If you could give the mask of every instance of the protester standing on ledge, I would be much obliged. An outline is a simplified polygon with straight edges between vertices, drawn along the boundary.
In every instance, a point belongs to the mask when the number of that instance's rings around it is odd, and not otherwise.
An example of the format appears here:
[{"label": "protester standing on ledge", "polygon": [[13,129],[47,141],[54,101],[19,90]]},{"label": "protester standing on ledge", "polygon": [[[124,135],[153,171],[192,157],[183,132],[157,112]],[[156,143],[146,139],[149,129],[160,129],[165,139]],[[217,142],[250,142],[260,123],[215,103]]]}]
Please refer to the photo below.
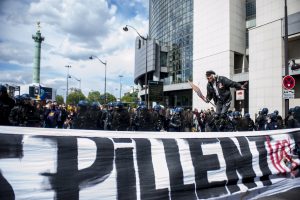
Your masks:
[{"label": "protester standing on ledge", "polygon": [[231,103],[232,97],[231,93],[230,88],[242,89],[246,89],[245,86],[231,80],[223,76],[218,76],[214,71],[210,70],[206,72],[206,76],[208,81],[207,87],[207,91],[206,102],[208,103],[213,99],[216,106],[216,114],[223,116],[226,115]]}]

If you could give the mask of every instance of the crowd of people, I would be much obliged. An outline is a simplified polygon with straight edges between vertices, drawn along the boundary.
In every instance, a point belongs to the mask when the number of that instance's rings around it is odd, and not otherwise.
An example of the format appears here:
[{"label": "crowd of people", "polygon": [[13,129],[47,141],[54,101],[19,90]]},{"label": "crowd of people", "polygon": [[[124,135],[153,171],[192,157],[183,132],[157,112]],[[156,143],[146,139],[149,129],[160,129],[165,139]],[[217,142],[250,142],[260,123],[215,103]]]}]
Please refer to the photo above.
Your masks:
[{"label": "crowd of people", "polygon": [[300,105],[290,109],[286,118],[284,119],[279,115],[278,111],[270,112],[267,108],[263,108],[258,114],[256,118],[252,120],[249,113],[243,115],[238,111],[230,111],[220,114],[215,111],[214,108],[199,111],[196,109],[184,109],[180,107],[172,108],[166,108],[158,104],[149,110],[146,105],[140,102],[136,108],[125,107],[122,102],[108,103],[105,107],[96,102],[89,103],[87,100],[82,100],[75,106],[60,104],[54,101],[43,102],[34,100],[27,94],[10,98],[5,87],[1,85],[0,92],[0,125],[53,128],[76,129],[103,130],[124,131],[159,131],[182,132],[220,132],[273,130],[287,128],[293,128],[300,127]]}]

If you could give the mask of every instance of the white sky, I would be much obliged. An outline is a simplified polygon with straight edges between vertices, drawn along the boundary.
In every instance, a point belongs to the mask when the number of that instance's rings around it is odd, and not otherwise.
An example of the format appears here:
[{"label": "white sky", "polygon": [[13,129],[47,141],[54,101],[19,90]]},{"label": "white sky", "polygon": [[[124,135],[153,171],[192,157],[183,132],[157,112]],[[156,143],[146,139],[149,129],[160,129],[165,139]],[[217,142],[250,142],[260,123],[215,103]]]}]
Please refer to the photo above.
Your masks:
[{"label": "white sky", "polygon": [[[41,32],[46,40],[42,43],[41,58],[41,84],[48,87],[52,87],[57,89],[58,94],[65,95],[67,70],[66,65],[71,65],[70,74],[78,79],[81,79],[81,89],[86,96],[90,90],[104,92],[104,65],[97,60],[88,60],[89,55],[95,55],[104,61],[107,61],[107,91],[118,97],[120,84],[120,80],[119,75],[123,75],[122,81],[123,85],[122,93],[129,91],[133,85],[134,59],[134,51],[135,39],[137,35],[135,31],[131,29],[125,33],[122,28],[127,24],[135,27],[142,35],[146,35],[148,30],[148,0],[12,0],[0,0],[0,21],[1,25],[0,34],[0,83],[9,83],[21,85],[21,92],[28,92],[28,85],[32,83],[32,79],[34,52],[34,42],[32,38],[37,29],[36,24],[37,20],[41,22]],[[79,87],[79,82],[72,78],[69,81],[69,88],[74,87]]]}]

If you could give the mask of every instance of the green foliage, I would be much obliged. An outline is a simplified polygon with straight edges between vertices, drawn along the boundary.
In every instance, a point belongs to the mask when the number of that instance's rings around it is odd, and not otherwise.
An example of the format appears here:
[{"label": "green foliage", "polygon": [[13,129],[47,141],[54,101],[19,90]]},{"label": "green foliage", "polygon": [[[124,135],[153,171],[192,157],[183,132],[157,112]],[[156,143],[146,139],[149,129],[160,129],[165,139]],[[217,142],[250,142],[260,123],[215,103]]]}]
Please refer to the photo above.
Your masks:
[{"label": "green foliage", "polygon": [[64,103],[64,99],[63,96],[59,95],[56,95],[55,100],[58,104],[63,104]]},{"label": "green foliage", "polygon": [[73,91],[68,95],[67,100],[67,104],[72,104],[77,105],[80,100],[84,100],[86,99],[85,95],[80,91],[82,90],[75,90]]},{"label": "green foliage", "polygon": [[[117,100],[117,98],[113,95],[109,93],[106,93],[107,103],[110,102],[118,101]],[[101,99],[103,99],[104,101],[105,97],[104,96],[106,95],[101,95]]]},{"label": "green foliage", "polygon": [[138,101],[138,93],[136,92],[132,92],[134,93],[125,93],[125,94],[121,99],[122,102],[132,102],[130,103]]},{"label": "green foliage", "polygon": [[99,91],[93,91],[89,92],[87,99],[90,103],[95,102],[101,102],[101,96]]}]

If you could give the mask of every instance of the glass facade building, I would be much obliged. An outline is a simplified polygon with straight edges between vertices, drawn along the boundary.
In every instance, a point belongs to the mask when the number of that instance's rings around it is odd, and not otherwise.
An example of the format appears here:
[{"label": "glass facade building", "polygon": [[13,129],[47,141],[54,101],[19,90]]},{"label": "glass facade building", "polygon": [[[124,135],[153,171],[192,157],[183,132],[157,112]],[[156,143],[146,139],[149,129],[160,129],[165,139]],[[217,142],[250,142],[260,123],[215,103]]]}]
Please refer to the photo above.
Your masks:
[{"label": "glass facade building", "polygon": [[146,41],[138,37],[136,40],[135,64],[134,82],[140,86],[139,96],[145,101],[150,95],[145,91],[145,82],[154,81],[160,81],[164,83],[163,92],[164,96],[162,104],[171,107],[175,106],[188,107],[192,108],[192,90],[187,80],[192,80],[193,76],[193,32],[194,0],[149,0],[149,34]]},{"label": "glass facade building", "polygon": [[149,36],[158,42],[160,46],[166,46],[169,52],[161,53],[160,58],[160,64],[167,67],[167,74],[159,78],[167,85],[174,84],[183,83],[192,78],[193,68],[193,0],[150,0],[149,27]]}]

